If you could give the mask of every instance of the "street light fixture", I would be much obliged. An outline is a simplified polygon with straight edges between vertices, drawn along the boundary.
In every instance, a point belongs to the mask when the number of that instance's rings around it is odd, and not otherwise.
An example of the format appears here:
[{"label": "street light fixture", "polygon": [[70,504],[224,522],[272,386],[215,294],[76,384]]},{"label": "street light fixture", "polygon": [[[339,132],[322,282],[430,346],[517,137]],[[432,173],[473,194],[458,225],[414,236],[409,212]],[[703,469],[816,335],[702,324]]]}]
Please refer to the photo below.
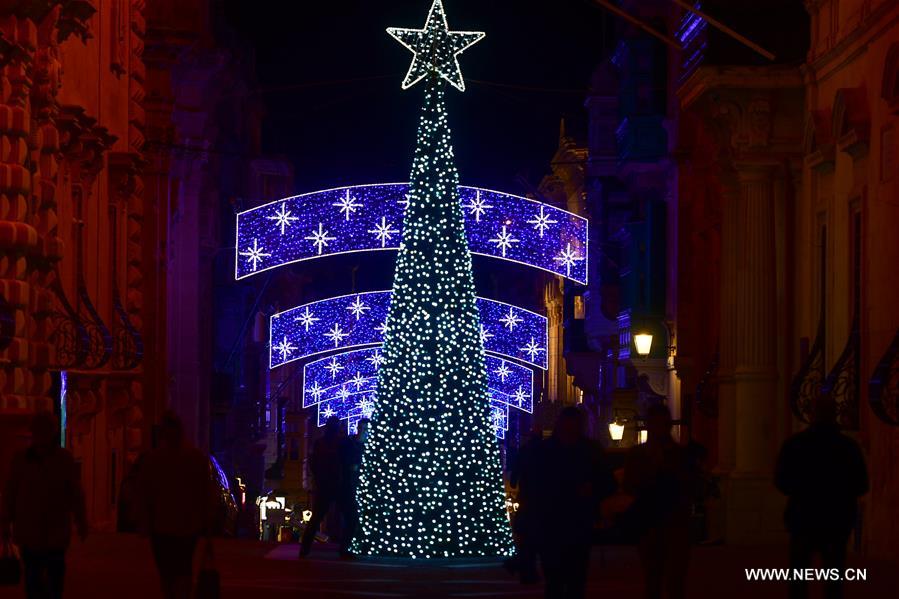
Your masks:
[{"label": "street light fixture", "polygon": [[625,426],[621,424],[617,421],[610,422],[608,426],[610,436],[612,440],[617,442],[622,440],[624,432]]},{"label": "street light fixture", "polygon": [[639,333],[634,335],[634,342],[637,354],[642,358],[645,359],[650,355],[653,338],[653,334],[644,332],[645,333]]}]

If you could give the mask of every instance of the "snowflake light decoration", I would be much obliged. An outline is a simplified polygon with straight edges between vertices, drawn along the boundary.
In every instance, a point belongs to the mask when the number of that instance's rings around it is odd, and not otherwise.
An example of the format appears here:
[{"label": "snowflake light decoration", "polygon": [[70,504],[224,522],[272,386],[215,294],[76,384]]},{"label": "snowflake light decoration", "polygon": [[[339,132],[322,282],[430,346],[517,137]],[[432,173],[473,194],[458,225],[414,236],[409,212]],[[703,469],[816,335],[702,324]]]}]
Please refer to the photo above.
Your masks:
[{"label": "snowflake light decoration", "polygon": [[[283,199],[248,210],[237,215],[237,231],[235,277],[241,279],[291,263],[351,252],[396,250],[401,243],[408,184],[396,183],[347,187],[310,193]],[[587,220],[562,209],[522,197],[480,188],[460,186],[459,192],[464,214],[467,240],[472,253],[506,260],[554,273],[583,284],[587,282]],[[292,225],[284,225],[284,235],[278,222],[279,214],[285,214]],[[345,203],[348,193],[351,200],[346,211],[335,205]],[[293,229],[307,233],[292,233]],[[505,236],[500,237],[505,226]]]},{"label": "snowflake light decoration", "polygon": [[286,203],[282,202],[280,209],[275,215],[266,217],[269,220],[276,221],[276,225],[280,228],[281,235],[284,235],[287,227],[291,225],[293,221],[298,221],[300,217],[291,216],[291,212],[287,208]]},{"label": "snowflake light decoration", "polygon": [[[270,342],[276,345],[286,338],[296,349],[289,355],[283,355],[273,349],[270,355],[270,367],[275,367],[321,353],[363,346],[380,345],[384,339],[386,318],[391,296],[389,290],[346,295],[306,304],[272,316],[270,323]],[[547,347],[548,324],[545,316],[505,303],[478,297],[477,303],[483,332],[484,351],[535,365],[543,369],[547,368],[547,355],[542,349]],[[532,352],[526,348],[532,340],[542,351]]]}]

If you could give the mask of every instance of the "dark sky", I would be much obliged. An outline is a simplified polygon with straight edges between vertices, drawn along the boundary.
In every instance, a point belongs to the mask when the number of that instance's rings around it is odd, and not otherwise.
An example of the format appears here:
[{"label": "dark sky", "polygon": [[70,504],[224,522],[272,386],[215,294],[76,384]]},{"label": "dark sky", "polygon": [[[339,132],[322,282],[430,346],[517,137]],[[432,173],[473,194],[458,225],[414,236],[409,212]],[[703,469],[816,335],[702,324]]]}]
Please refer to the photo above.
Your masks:
[{"label": "dark sky", "polygon": [[[418,111],[422,96],[421,85],[404,91],[399,88],[412,54],[385,33],[387,26],[421,28],[431,0],[292,0],[270,10],[260,1],[225,0],[227,22],[255,49],[258,77],[266,110],[263,144],[265,153],[289,156],[295,166],[297,192],[350,184],[408,180],[413,152]],[[589,0],[444,0],[451,30],[485,30],[487,37],[460,56],[468,90],[463,94],[449,88],[449,108],[457,163],[463,183],[518,193],[525,191],[515,177],[523,174],[534,185],[546,174],[557,143],[560,117],[567,116],[569,132],[582,139],[586,134],[583,102],[590,75],[610,42],[611,19]]]}]

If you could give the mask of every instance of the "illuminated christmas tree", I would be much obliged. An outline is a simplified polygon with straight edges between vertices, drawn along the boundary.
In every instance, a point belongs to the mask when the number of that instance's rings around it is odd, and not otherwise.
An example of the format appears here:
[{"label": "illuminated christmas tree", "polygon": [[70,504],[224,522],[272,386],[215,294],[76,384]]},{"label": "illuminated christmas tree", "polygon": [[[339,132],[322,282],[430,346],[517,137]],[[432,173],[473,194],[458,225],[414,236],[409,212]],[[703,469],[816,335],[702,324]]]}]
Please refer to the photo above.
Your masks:
[{"label": "illuminated christmas tree", "polygon": [[358,496],[361,520],[353,547],[360,554],[424,558],[509,555],[513,547],[506,511],[498,444],[491,424],[481,334],[472,273],[472,262],[467,244],[444,96],[444,80],[464,92],[457,55],[483,37],[481,32],[449,32],[441,0],[434,0],[423,30],[389,28],[388,32],[415,54],[403,85],[404,90],[422,80],[426,83],[405,217],[403,240],[397,259],[393,293],[385,332],[384,359],[378,378],[378,403],[364,457]]}]

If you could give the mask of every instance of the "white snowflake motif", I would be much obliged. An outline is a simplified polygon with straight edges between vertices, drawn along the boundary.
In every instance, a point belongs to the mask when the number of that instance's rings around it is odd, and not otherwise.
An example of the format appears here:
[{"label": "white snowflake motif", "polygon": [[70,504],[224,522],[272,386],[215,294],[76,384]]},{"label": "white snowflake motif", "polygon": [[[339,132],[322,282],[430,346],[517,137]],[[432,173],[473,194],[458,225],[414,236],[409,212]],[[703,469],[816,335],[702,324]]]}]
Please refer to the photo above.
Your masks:
[{"label": "white snowflake motif", "polygon": [[536,359],[540,352],[544,352],[546,350],[544,348],[540,348],[533,337],[532,337],[529,343],[524,347],[518,349],[527,354],[532,362]]},{"label": "white snowflake motif", "polygon": [[521,240],[513,238],[511,233],[507,232],[507,226],[503,225],[501,233],[496,236],[498,237],[488,240],[492,243],[496,243],[498,249],[500,249],[503,257],[506,257],[507,250],[511,248],[513,243],[517,243]]},{"label": "white snowflake motif", "polygon": [[380,334],[382,336],[386,334],[387,326],[387,324],[386,319],[381,325],[377,326],[374,330]]},{"label": "white snowflake motif", "polygon": [[283,361],[287,359],[297,347],[292,344],[288,340],[286,336],[284,336],[283,340],[278,344],[272,347],[275,351],[281,354],[281,360]]},{"label": "white snowflake motif", "polygon": [[348,382],[355,385],[358,392],[365,383],[366,379],[362,376],[360,372],[356,372],[355,376]]},{"label": "white snowflake motif", "polygon": [[406,210],[410,204],[410,194],[406,193],[405,195],[404,193],[404,199],[400,200],[397,200],[397,203],[401,205],[403,208],[403,210]]},{"label": "white snowflake motif", "polygon": [[571,243],[568,243],[566,249],[561,252],[559,256],[555,257],[554,260],[561,263],[561,265],[566,267],[566,276],[571,276],[571,267],[575,265],[576,262],[585,260],[583,256],[578,256],[576,252],[571,249]]},{"label": "white snowflake motif", "polygon": [[244,252],[240,252],[239,255],[247,258],[247,262],[251,263],[253,272],[257,270],[259,262],[263,262],[265,257],[271,257],[271,253],[264,253],[264,247],[258,247],[258,239],[254,238],[252,248],[248,247]]},{"label": "white snowflake motif", "polygon": [[345,387],[347,386],[342,386],[338,392],[336,394],[337,397],[342,400],[346,400],[351,394],[349,390]]},{"label": "white snowflake motif", "polygon": [[480,223],[480,218],[486,210],[494,207],[494,206],[486,204],[486,200],[482,199],[480,195],[480,190],[477,190],[475,198],[471,200],[469,204],[463,205],[463,208],[470,209],[470,213],[475,216],[476,222]]},{"label": "white snowflake motif", "polygon": [[499,368],[495,369],[494,372],[496,374],[501,378],[501,382],[505,383],[506,378],[511,374],[511,371],[503,360]]},{"label": "white snowflake motif", "polygon": [[333,381],[335,379],[338,372],[344,369],[344,367],[338,361],[336,357],[333,357],[330,363],[324,367],[331,375]]},{"label": "white snowflake motif", "polygon": [[328,242],[336,240],[336,237],[327,236],[329,232],[323,229],[323,225],[320,221],[318,225],[318,232],[314,231],[308,236],[303,239],[312,241],[314,246],[316,246],[318,255],[323,254],[323,248],[328,246]]},{"label": "white snowflake motif", "polygon": [[322,415],[326,421],[336,414],[335,413],[334,411],[330,406],[326,406],[325,410],[323,411]]},{"label": "white snowflake motif", "polygon": [[382,217],[380,224],[375,223],[375,229],[367,231],[372,234],[374,234],[381,243],[383,248],[385,248],[388,241],[390,241],[393,234],[398,234],[400,231],[396,229],[392,229],[392,224],[387,224],[386,217]]},{"label": "white snowflake motif", "polygon": [[505,415],[502,410],[498,409],[493,409],[491,417],[492,417],[493,425],[498,428],[502,427],[504,425]]},{"label": "white snowflake motif", "polygon": [[357,322],[361,316],[363,316],[366,311],[371,310],[371,307],[367,305],[361,300],[361,296],[357,296],[354,302],[350,304],[347,308],[356,318]]},{"label": "white snowflake motif", "polygon": [[361,410],[364,417],[369,419],[372,415],[374,410],[374,402],[368,398],[364,398],[359,404],[358,406]]},{"label": "white snowflake motif", "polygon": [[480,325],[480,335],[481,345],[485,345],[494,335],[488,332],[484,327],[484,325]]},{"label": "white snowflake motif", "polygon": [[516,401],[519,407],[520,406],[524,405],[525,401],[527,400],[528,396],[527,392],[523,390],[523,389],[520,385],[514,394],[514,396]]},{"label": "white snowflake motif", "polygon": [[335,323],[332,329],[323,335],[334,343],[334,347],[337,347],[345,338],[349,336],[349,333],[343,331],[340,326],[339,323]]},{"label": "white snowflake motif", "polygon": [[380,351],[376,350],[373,354],[366,359],[366,361],[371,362],[376,370],[378,368],[384,363],[384,358]]},{"label": "white snowflake motif", "polygon": [[510,306],[508,315],[498,320],[504,324],[504,327],[508,328],[510,332],[520,323],[524,320],[515,314],[514,309]]},{"label": "white snowflake motif", "polygon": [[277,221],[276,222],[275,226],[281,228],[281,235],[285,234],[286,227],[291,226],[292,222],[299,220],[299,218],[291,215],[291,211],[287,210],[286,206],[286,202],[282,202],[279,211],[276,212],[274,216],[265,217],[269,220]]},{"label": "white snowflake motif", "polygon": [[335,207],[338,207],[340,212],[344,213],[346,221],[349,221],[351,214],[355,212],[359,208],[363,206],[362,204],[356,202],[356,198],[351,196],[350,190],[346,189],[346,195],[337,202],[331,205]]},{"label": "white snowflake motif", "polygon": [[319,384],[316,380],[312,386],[306,390],[313,398],[316,403],[318,403],[324,391],[324,390]]},{"label": "white snowflake motif", "polygon": [[540,238],[543,238],[545,232],[551,224],[556,224],[559,222],[550,218],[550,216],[544,213],[544,206],[541,206],[539,215],[535,215],[534,219],[526,221],[530,224],[534,224],[534,229],[539,230]]},{"label": "white snowflake motif", "polygon": [[295,321],[300,323],[301,325],[305,327],[305,331],[308,332],[311,325],[320,320],[320,318],[314,317],[308,306],[305,309],[304,313],[294,319]]}]

